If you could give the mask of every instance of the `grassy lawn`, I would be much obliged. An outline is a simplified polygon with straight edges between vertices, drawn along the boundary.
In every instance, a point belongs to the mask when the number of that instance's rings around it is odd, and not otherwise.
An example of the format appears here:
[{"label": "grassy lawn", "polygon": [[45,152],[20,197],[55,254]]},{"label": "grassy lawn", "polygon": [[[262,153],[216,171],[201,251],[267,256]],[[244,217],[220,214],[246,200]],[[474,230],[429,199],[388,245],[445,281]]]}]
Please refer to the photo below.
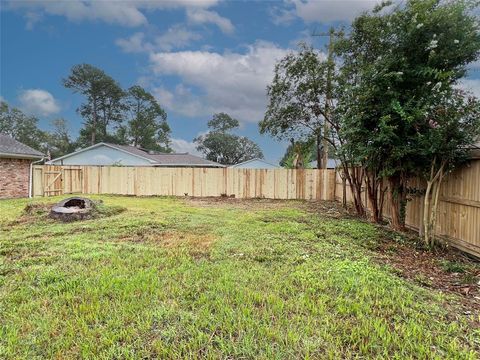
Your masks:
[{"label": "grassy lawn", "polygon": [[[398,277],[394,270],[373,261],[368,245],[383,234],[371,224],[349,219],[337,219],[310,213],[301,202],[254,201],[213,205],[173,198],[143,198],[103,196],[106,205],[124,206],[126,211],[109,217],[72,223],[58,223],[37,215],[17,222],[29,200],[0,200],[0,358],[15,359],[74,358],[103,359],[178,358],[290,359],[347,358],[444,358],[473,359],[478,357],[480,332],[460,317],[451,316],[452,299]],[[53,202],[59,199],[41,199],[34,202]]]}]

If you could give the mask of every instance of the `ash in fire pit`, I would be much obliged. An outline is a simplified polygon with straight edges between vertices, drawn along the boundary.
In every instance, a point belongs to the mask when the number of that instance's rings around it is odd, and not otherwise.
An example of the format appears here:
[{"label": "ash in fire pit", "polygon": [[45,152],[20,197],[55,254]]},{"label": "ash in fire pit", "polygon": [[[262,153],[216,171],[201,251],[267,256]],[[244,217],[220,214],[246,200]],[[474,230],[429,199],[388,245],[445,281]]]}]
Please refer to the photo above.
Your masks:
[{"label": "ash in fire pit", "polygon": [[64,203],[64,207],[67,208],[74,208],[83,209],[86,207],[85,202],[85,200],[80,198],[73,198]]},{"label": "ash in fire pit", "polygon": [[96,207],[95,203],[91,200],[86,198],[78,197],[73,197],[71,198],[67,198],[53,206],[50,212],[50,217],[59,220],[66,222],[87,219],[91,217],[92,211]]}]

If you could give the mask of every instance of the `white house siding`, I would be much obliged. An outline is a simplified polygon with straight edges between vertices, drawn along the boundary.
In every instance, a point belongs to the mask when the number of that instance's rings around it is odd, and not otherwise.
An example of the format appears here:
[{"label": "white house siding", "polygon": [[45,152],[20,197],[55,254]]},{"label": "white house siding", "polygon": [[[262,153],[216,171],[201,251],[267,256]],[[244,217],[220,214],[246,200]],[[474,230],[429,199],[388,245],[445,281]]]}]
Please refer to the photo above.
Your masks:
[{"label": "white house siding", "polygon": [[74,154],[63,159],[52,162],[55,165],[113,165],[136,166],[152,165],[149,161],[107,146],[98,147]]}]

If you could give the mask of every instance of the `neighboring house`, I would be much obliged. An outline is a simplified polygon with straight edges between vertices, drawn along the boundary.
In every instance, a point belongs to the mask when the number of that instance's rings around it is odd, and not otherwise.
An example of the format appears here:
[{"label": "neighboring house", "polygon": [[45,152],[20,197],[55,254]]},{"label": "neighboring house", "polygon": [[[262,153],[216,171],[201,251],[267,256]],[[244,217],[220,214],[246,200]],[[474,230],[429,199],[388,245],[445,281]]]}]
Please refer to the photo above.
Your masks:
[{"label": "neighboring house", "polygon": [[[334,169],[339,166],[341,165],[341,164],[340,160],[329,158],[327,164],[327,169]],[[317,168],[317,161],[312,161],[311,163],[310,161],[309,167],[315,169]]]},{"label": "neighboring house", "polygon": [[27,197],[30,195],[31,181],[31,163],[37,161],[44,159],[44,154],[26,145],[21,143],[6,135],[0,133],[0,198],[6,198]]},{"label": "neighboring house", "polygon": [[281,168],[278,166],[270,163],[262,159],[256,158],[250,160],[233,165],[229,166],[231,168],[235,168],[254,169],[274,169]]},{"label": "neighboring house", "polygon": [[473,159],[480,159],[480,141],[476,142],[471,148],[470,157]]},{"label": "neighboring house", "polygon": [[99,143],[94,145],[63,156],[52,160],[46,163],[56,165],[94,165],[107,166],[111,165],[122,166],[140,166],[163,167],[210,167],[219,168],[225,166],[187,153],[163,153],[155,152],[127,145],[119,145],[107,143]]}]

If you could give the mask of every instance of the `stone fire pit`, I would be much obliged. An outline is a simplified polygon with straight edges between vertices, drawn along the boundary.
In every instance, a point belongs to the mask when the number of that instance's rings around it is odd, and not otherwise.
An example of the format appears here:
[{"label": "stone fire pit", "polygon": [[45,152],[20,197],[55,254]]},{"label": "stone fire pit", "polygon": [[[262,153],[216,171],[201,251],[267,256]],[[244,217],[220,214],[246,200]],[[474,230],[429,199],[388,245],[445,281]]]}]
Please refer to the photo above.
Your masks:
[{"label": "stone fire pit", "polygon": [[87,198],[79,197],[73,197],[62,200],[58,203],[52,207],[51,211],[49,216],[54,219],[60,220],[65,222],[88,219],[92,216],[92,211],[95,209],[96,205],[93,201]]}]

